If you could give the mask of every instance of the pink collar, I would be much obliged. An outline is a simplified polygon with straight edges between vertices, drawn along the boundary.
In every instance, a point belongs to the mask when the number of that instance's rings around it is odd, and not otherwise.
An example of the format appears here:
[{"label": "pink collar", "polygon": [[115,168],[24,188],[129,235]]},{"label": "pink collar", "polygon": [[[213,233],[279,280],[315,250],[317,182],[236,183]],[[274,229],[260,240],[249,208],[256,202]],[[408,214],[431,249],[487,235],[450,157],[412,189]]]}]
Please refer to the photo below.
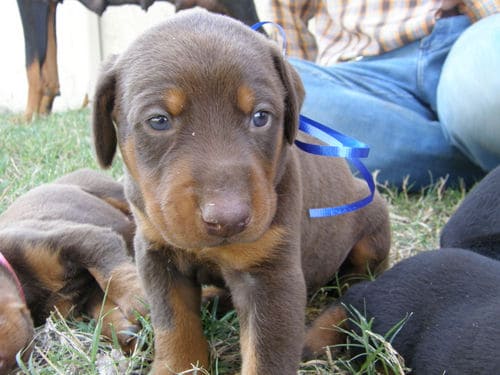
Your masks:
[{"label": "pink collar", "polygon": [[10,273],[14,279],[14,280],[17,285],[19,292],[20,296],[21,296],[23,301],[26,303],[24,292],[21,283],[14,270],[10,264],[1,252],[0,253],[0,265],[4,266]]}]

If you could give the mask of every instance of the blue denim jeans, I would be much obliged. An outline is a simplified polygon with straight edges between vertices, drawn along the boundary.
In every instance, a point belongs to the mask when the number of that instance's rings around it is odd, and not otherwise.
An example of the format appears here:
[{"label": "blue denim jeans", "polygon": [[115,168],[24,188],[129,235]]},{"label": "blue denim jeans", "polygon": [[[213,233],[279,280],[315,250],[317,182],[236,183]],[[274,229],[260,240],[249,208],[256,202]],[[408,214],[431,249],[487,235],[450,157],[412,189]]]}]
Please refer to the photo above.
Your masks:
[{"label": "blue denim jeans", "polygon": [[438,178],[447,176],[450,184],[456,184],[461,177],[468,186],[478,180],[500,163],[500,13],[486,18],[472,25],[465,15],[439,19],[429,36],[393,51],[374,57],[323,67],[304,60],[289,59],[304,81],[307,95],[301,113],[370,145],[370,155],[364,162],[371,171],[379,170],[378,181],[400,187],[407,176],[412,189],[416,190],[436,182]]}]

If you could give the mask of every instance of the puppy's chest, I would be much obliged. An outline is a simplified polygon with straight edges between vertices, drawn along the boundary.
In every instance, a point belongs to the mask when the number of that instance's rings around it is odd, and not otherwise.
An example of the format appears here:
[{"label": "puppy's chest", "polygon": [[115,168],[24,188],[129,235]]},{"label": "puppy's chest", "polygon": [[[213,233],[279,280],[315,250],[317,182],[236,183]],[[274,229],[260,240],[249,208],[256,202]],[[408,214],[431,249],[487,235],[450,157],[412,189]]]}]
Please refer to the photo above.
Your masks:
[{"label": "puppy's chest", "polygon": [[196,271],[196,278],[197,282],[201,285],[211,285],[219,287],[224,287],[225,283],[219,268],[217,266],[210,264],[205,264],[199,266]]},{"label": "puppy's chest", "polygon": [[225,285],[220,267],[213,262],[201,259],[201,258],[187,252],[181,250],[176,253],[176,255],[173,260],[178,271],[182,274],[194,280],[201,285],[212,285],[222,287]]}]

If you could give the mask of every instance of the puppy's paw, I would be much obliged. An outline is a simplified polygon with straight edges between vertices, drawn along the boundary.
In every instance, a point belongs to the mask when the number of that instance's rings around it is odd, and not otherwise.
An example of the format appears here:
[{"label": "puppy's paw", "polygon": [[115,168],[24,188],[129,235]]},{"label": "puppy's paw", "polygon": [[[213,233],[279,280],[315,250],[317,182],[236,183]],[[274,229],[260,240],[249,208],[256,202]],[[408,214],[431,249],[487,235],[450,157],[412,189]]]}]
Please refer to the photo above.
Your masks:
[{"label": "puppy's paw", "polygon": [[112,309],[108,311],[104,311],[101,335],[111,338],[115,335],[122,350],[126,353],[130,354],[133,352],[137,339],[137,334],[141,328],[140,324],[132,322],[124,315],[118,307],[106,305]]}]

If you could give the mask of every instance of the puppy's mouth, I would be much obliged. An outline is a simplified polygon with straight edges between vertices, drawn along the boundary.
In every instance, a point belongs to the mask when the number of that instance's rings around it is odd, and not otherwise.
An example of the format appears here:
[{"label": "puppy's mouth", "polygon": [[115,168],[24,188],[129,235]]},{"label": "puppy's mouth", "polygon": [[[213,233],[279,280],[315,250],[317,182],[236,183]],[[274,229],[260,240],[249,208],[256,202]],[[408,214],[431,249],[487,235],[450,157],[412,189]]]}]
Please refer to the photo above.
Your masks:
[{"label": "puppy's mouth", "polygon": [[246,237],[244,233],[240,235],[236,235],[229,237],[223,237],[211,236],[207,237],[203,244],[200,248],[212,248],[228,246],[238,243],[239,244],[254,242],[256,238],[251,237],[251,238],[247,236]]},{"label": "puppy's mouth", "polygon": [[205,230],[205,234],[200,248],[212,248],[228,246],[237,243],[242,243],[253,242],[256,238],[244,230],[249,229],[250,218],[249,218],[243,222],[228,226],[221,224],[210,223],[210,224],[203,223]]}]

